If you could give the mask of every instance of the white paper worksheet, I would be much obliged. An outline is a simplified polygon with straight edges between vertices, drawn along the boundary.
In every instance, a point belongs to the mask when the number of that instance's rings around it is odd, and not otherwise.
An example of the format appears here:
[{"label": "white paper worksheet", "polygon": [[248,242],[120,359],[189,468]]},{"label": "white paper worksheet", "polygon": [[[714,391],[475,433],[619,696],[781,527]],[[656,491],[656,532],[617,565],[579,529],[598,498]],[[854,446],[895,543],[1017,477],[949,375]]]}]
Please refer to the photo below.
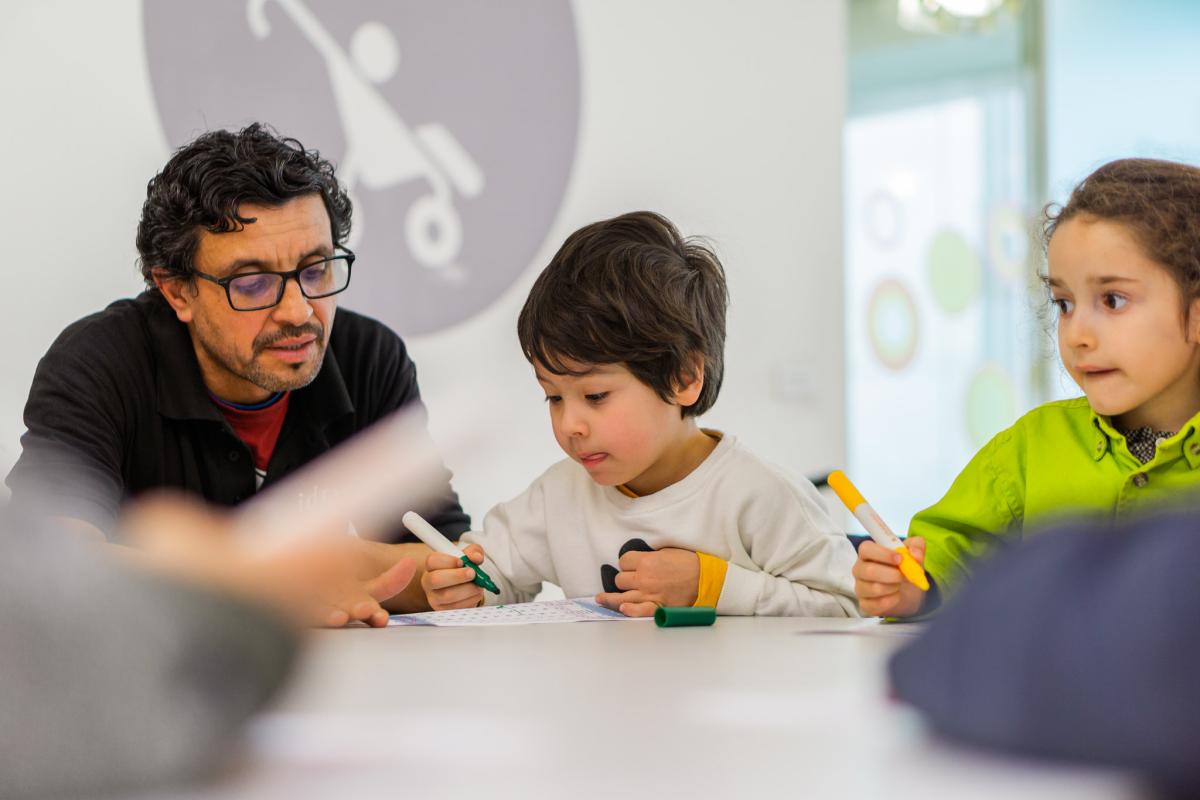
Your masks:
[{"label": "white paper worksheet", "polygon": [[633,619],[599,605],[591,599],[577,598],[435,612],[426,612],[391,616],[388,626],[486,626],[599,621],[629,621]]}]

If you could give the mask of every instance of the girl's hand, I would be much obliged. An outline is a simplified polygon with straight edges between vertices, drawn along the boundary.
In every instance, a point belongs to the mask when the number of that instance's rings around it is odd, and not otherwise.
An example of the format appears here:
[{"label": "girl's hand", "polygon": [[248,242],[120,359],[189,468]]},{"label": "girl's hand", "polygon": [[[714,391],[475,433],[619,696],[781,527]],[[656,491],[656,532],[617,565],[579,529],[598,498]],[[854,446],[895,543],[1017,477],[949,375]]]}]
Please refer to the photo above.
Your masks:
[{"label": "girl's hand", "polygon": [[[910,617],[920,613],[926,594],[902,576],[899,569],[901,558],[899,554],[872,541],[865,541],[859,548],[857,560],[852,570],[855,581],[855,590],[862,613],[866,616]],[[925,553],[925,541],[919,537],[909,537],[904,544],[917,563],[923,565]]]}]

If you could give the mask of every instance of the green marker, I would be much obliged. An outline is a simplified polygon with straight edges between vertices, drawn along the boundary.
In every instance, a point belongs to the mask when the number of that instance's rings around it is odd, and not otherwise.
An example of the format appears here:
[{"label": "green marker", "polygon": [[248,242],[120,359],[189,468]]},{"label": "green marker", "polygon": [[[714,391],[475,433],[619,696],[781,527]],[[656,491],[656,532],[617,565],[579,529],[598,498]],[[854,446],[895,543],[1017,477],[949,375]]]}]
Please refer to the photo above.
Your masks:
[{"label": "green marker", "polygon": [[475,573],[474,583],[495,594],[500,594],[500,591],[488,575],[455,545],[440,532],[415,512],[409,511],[403,515],[402,521],[407,528],[423,542],[435,551],[458,558],[466,566],[471,568]]}]

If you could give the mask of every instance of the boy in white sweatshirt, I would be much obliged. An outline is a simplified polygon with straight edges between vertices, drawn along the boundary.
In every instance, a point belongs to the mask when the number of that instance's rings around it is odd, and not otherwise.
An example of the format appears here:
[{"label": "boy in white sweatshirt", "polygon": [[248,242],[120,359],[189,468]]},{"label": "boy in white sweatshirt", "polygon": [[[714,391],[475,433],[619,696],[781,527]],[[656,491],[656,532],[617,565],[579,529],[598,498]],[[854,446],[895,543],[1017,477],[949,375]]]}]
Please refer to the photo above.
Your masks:
[{"label": "boy in white sweatshirt", "polygon": [[714,404],[722,382],[727,292],[723,267],[708,246],[683,238],[667,219],[649,212],[635,212],[584,227],[568,238],[534,285],[517,322],[521,346],[545,392],[555,438],[569,458],[552,466],[520,496],[490,510],[480,530],[462,535],[465,552],[491,576],[502,593],[484,596],[471,571],[449,555],[431,553],[422,583],[432,608],[438,610],[531,600],[545,580],[559,585],[569,597],[596,595],[597,602],[631,616],[651,615],[658,606],[714,606],[720,615],[857,616],[851,571],[855,550],[830,519],[815,488],[759,460],[730,435],[698,427],[695,419]]}]

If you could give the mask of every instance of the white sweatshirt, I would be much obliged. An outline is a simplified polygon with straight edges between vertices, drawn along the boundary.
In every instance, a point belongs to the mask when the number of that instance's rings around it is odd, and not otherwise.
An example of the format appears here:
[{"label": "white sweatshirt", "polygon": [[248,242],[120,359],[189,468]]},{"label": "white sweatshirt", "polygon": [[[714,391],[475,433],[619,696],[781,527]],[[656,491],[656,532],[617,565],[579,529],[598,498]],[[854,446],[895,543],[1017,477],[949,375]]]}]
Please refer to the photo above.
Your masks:
[{"label": "white sweatshirt", "polygon": [[553,465],[521,495],[492,509],[484,519],[483,530],[464,533],[461,541],[479,543],[486,553],[483,567],[501,590],[499,597],[485,592],[488,604],[531,601],[545,580],[556,584],[570,597],[590,597],[602,591],[601,564],[617,566],[619,550],[629,539],[640,538],[656,549],[671,547],[707,553],[729,562],[717,609],[721,615],[858,616],[851,573],[856,554],[848,540],[833,524],[816,489],[806,480],[793,481],[749,452],[726,434],[705,461],[683,480],[650,495],[632,499],[615,488],[596,484],[581,466],[568,459]]}]

